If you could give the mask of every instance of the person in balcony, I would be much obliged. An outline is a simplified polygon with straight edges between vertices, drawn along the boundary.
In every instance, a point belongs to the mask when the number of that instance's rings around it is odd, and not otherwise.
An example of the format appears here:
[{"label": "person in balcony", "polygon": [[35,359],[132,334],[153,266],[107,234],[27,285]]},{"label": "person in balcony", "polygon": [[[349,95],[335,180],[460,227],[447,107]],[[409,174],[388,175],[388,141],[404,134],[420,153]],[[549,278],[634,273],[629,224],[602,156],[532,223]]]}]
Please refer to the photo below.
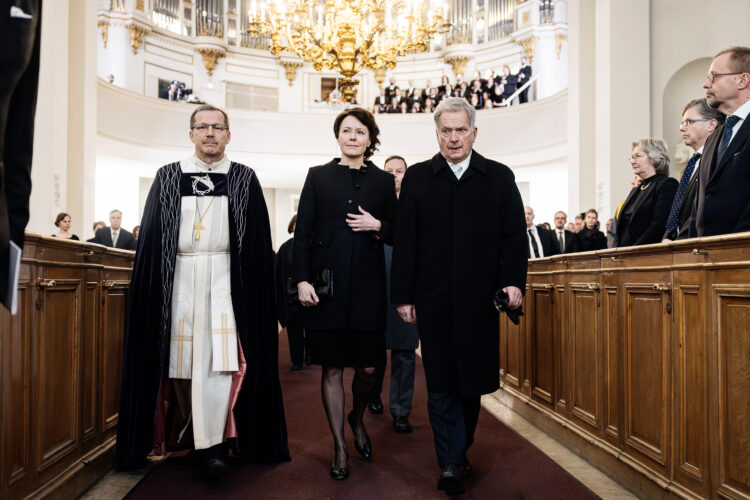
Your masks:
[{"label": "person in balcony", "polygon": [[[524,56],[521,59],[521,65],[518,72],[516,76],[517,80],[517,84],[519,87],[525,84],[530,81],[532,73],[532,69],[528,62],[528,58]],[[528,92],[529,88],[528,87],[519,94],[519,102],[524,103],[528,102]]]},{"label": "person in balcony", "polygon": [[59,231],[51,236],[61,238],[65,239],[79,240],[78,236],[70,232],[71,223],[71,219],[70,215],[64,212],[62,212],[57,215],[55,222],[55,226],[59,228]]},{"label": "person in balcony", "polygon": [[387,112],[386,111],[389,101],[386,97],[386,92],[384,88],[379,89],[379,95],[375,99],[373,106],[373,113],[375,114]]},{"label": "person in balcony", "polygon": [[598,212],[592,208],[585,213],[584,226],[582,230],[574,235],[574,245],[575,251],[580,252],[598,250],[607,248],[607,237],[599,230]]},{"label": "person in balcony", "polygon": [[496,84],[499,78],[499,83],[503,84],[503,96],[504,100],[510,99],[508,98],[515,93],[517,86],[517,80],[516,76],[511,74],[510,68],[508,65],[504,65],[502,69],[502,77],[496,77]]},{"label": "person in balcony", "polygon": [[678,180],[668,177],[670,160],[665,142],[661,139],[647,138],[633,142],[630,163],[636,176],[641,180],[641,184],[633,188],[618,212],[616,223],[616,246],[641,245],[660,242],[664,233],[671,205],[678,186]]},{"label": "person in balcony", "polygon": [[[322,365],[322,400],[334,441],[334,456],[329,475],[336,480],[345,480],[349,475],[347,444],[345,438],[345,397],[343,383],[344,367],[352,367],[355,371],[352,387],[353,408],[346,418],[353,431],[355,447],[358,453],[368,460],[372,455],[372,445],[363,422],[363,415],[375,383],[375,367],[385,364],[386,290],[384,244],[392,244],[397,200],[393,176],[377,167],[369,160],[379,145],[379,129],[372,114],[361,108],[350,108],[339,114],[334,121],[333,130],[341,151],[341,157],[309,170],[300,197],[294,238],[292,283],[296,285],[301,306],[300,319],[305,330],[312,364]],[[322,282],[325,274],[332,277],[334,294],[319,296],[313,284]]]}]

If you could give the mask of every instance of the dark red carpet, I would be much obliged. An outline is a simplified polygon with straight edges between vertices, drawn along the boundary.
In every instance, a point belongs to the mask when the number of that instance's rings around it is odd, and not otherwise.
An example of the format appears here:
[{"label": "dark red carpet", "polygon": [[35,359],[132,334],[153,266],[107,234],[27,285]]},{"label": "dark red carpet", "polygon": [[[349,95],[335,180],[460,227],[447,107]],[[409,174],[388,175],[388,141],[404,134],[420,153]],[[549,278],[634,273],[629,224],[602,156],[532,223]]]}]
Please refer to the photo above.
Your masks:
[{"label": "dark red carpet", "polygon": [[[387,409],[388,378],[384,384],[383,399],[386,409],[384,414],[375,416],[366,411],[365,424],[373,444],[373,457],[370,463],[359,456],[353,446],[351,429],[346,426],[350,457],[350,477],[344,481],[333,481],[328,472],[333,456],[333,444],[320,397],[320,368],[315,366],[291,373],[286,337],[280,336],[280,370],[292,462],[270,466],[254,465],[232,465],[230,479],[219,485],[202,483],[193,479],[191,466],[182,457],[170,458],[158,465],[129,494],[132,499],[246,498],[311,499],[329,498],[346,499],[385,499],[448,498],[435,488],[439,474],[426,407],[426,388],[421,359],[417,357],[417,374],[413,408],[410,421],[415,429],[411,434],[397,434],[392,429],[392,421]],[[466,481],[466,498],[521,499],[575,499],[596,498],[592,493],[534,447],[483,409],[480,416],[475,441],[468,454],[474,476]],[[351,405],[350,389],[352,370],[348,369],[344,379],[347,392],[347,412]]]}]

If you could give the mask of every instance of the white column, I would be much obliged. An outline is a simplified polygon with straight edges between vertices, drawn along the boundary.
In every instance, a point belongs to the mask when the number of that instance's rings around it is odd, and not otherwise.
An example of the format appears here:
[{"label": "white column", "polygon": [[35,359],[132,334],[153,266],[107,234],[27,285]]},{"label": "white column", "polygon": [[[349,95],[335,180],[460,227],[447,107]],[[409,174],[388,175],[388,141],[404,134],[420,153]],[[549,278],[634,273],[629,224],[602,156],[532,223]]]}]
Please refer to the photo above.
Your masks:
[{"label": "white column", "polygon": [[97,38],[99,34],[96,25],[97,0],[57,0],[43,4],[39,87],[35,123],[30,223],[28,230],[49,236],[56,229],[53,224],[55,215],[62,210],[71,214],[73,232],[84,238],[89,234],[94,212],[94,182],[96,127],[96,94]]}]

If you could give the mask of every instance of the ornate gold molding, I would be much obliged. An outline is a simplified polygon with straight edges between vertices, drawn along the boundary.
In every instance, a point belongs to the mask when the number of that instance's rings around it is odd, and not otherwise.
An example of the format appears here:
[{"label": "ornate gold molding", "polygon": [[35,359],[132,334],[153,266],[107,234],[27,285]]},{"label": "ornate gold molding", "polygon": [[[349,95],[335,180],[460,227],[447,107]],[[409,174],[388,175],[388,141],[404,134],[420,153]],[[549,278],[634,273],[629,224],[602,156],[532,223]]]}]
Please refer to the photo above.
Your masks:
[{"label": "ornate gold molding", "polygon": [[143,11],[145,10],[144,5],[144,0],[136,0],[135,10]]},{"label": "ornate gold molding", "polygon": [[130,43],[134,54],[136,54],[141,45],[143,38],[149,31],[148,29],[136,24],[129,24],[128,28],[130,35]]},{"label": "ornate gold molding", "polygon": [[566,35],[563,33],[558,33],[556,36],[556,50],[557,58],[559,59],[561,54],[563,41],[566,39]]},{"label": "ornate gold molding", "polygon": [[303,66],[303,61],[283,61],[283,60],[279,62],[285,69],[286,77],[288,81],[289,87],[293,86],[296,76],[298,68]]},{"label": "ornate gold molding", "polygon": [[452,66],[453,71],[456,76],[464,73],[467,63],[471,60],[471,56],[449,56],[445,61]]},{"label": "ornate gold molding", "polygon": [[101,34],[104,48],[108,47],[107,46],[108,40],[108,32],[109,22],[103,19],[97,22],[97,27],[101,28]]},{"label": "ornate gold molding", "polygon": [[386,70],[387,70],[386,66],[382,66],[374,70],[374,77],[378,87],[382,86],[382,85],[385,80]]},{"label": "ornate gold molding", "polygon": [[524,51],[524,54],[530,62],[533,60],[535,51],[535,44],[536,40],[534,37],[530,37],[523,40],[519,40],[518,42],[522,47]]},{"label": "ornate gold molding", "polygon": [[206,69],[209,76],[212,76],[213,71],[216,67],[218,60],[226,55],[225,51],[217,48],[210,48],[202,47],[195,50],[201,54],[204,66]]}]

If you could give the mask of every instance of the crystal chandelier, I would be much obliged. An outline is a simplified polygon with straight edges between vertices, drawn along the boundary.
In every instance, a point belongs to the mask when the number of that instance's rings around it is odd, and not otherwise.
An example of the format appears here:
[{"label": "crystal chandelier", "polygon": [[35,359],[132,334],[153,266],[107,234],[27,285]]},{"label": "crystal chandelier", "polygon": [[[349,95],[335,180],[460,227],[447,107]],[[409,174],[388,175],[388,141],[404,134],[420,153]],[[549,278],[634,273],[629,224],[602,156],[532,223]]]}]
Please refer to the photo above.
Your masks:
[{"label": "crystal chandelier", "polygon": [[292,52],[304,60],[311,61],[315,70],[332,69],[345,77],[338,83],[344,101],[349,101],[356,97],[359,80],[352,78],[363,69],[394,68],[398,57],[410,52],[422,52],[428,49],[430,40],[437,34],[446,32],[450,26],[446,16],[447,7],[442,4],[432,6],[424,0],[274,0],[257,7],[253,0],[249,14],[248,33],[253,37],[269,36],[271,53],[278,56],[284,51]]}]

